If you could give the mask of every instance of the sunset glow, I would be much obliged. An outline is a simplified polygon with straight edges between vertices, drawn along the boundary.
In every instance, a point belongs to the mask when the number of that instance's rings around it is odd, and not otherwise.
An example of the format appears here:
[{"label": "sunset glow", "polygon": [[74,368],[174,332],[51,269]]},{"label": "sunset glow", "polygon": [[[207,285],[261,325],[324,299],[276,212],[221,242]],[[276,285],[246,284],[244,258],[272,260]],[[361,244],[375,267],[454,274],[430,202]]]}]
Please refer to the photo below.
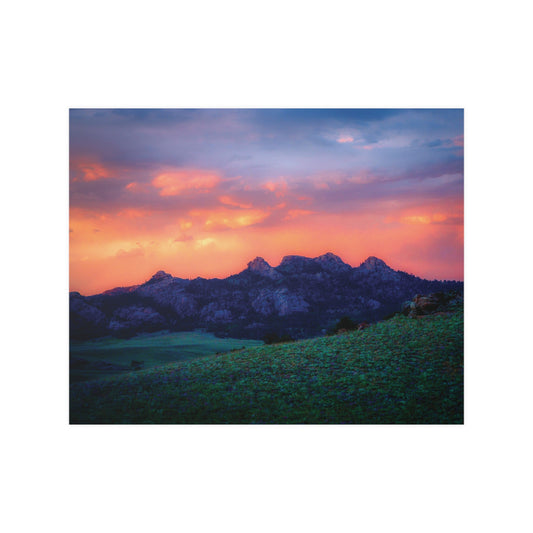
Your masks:
[{"label": "sunset glow", "polygon": [[259,255],[275,267],[284,255],[295,254],[315,257],[330,250],[355,267],[372,254],[395,268],[430,279],[463,279],[463,111],[457,110],[70,110],[70,289],[89,295],[115,287],[143,283],[160,269],[179,277],[224,277],[243,270],[249,260]]}]

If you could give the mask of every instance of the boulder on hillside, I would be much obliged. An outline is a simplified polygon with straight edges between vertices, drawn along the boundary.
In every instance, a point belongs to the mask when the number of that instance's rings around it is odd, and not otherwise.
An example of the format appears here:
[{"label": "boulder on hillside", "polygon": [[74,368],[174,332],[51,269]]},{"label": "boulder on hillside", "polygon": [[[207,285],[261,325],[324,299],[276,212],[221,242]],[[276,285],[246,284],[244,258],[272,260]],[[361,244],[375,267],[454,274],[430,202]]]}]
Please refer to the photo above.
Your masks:
[{"label": "boulder on hillside", "polygon": [[453,292],[446,293],[439,292],[426,295],[416,295],[413,300],[404,303],[402,307],[402,314],[403,314],[412,318],[419,316],[423,316],[435,313],[449,310],[450,305],[458,303],[461,298],[457,293]]}]

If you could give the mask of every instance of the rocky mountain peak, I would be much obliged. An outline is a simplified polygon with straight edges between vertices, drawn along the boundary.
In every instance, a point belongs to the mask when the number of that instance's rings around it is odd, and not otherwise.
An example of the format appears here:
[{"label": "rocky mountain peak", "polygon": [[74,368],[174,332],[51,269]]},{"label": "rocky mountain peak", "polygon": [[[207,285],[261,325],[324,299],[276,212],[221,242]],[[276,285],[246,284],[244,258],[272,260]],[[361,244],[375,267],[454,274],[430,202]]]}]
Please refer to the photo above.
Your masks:
[{"label": "rocky mountain peak", "polygon": [[263,258],[258,256],[254,259],[248,263],[248,269],[252,271],[261,273],[262,272],[270,270],[272,267]]},{"label": "rocky mountain peak", "polygon": [[329,261],[342,262],[342,259],[338,256],[337,255],[332,253],[333,252],[328,252],[314,259],[319,260],[325,260]]},{"label": "rocky mountain peak", "polygon": [[288,275],[297,275],[305,273],[317,273],[321,271],[321,267],[312,259],[307,257],[296,255],[289,255],[282,258],[280,265],[276,269],[276,270]]},{"label": "rocky mountain peak", "polygon": [[311,259],[303,256],[295,255],[286,255],[288,256],[284,256],[279,266],[282,267],[291,266],[295,266],[310,263]]},{"label": "rocky mountain peak", "polygon": [[257,257],[248,263],[248,270],[255,273],[260,275],[269,277],[273,279],[277,279],[282,276],[261,257]]},{"label": "rocky mountain peak", "polygon": [[326,270],[333,272],[339,272],[351,270],[351,266],[344,262],[342,260],[340,257],[328,251],[327,253],[313,259],[313,261],[317,263]]},{"label": "rocky mountain peak", "polygon": [[161,270],[154,274],[150,280],[151,281],[160,281],[166,279],[171,278],[173,277],[169,274]]},{"label": "rocky mountain peak", "polygon": [[370,256],[361,264],[359,268],[362,268],[371,271],[390,270],[390,267],[382,260],[374,256]]}]

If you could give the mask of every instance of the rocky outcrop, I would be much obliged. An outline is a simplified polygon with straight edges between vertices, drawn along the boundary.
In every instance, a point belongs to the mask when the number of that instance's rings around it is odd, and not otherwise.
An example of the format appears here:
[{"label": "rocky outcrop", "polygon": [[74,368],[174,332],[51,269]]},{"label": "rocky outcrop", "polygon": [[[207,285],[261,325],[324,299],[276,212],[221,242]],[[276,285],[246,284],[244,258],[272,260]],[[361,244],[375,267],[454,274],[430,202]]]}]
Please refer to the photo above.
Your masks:
[{"label": "rocky outcrop", "polygon": [[357,274],[369,275],[374,278],[379,279],[382,281],[396,282],[401,278],[400,273],[389,267],[384,261],[373,256],[370,256],[355,270]]},{"label": "rocky outcrop", "polygon": [[275,269],[283,274],[293,275],[298,273],[305,274],[316,273],[322,270],[320,265],[313,259],[302,256],[294,255],[290,255],[283,257],[280,265]]},{"label": "rocky outcrop", "polygon": [[362,262],[359,268],[369,271],[382,271],[391,270],[386,263],[382,260],[373,256],[369,256],[364,262]]},{"label": "rocky outcrop", "polygon": [[440,312],[445,312],[450,310],[450,308],[461,303],[463,297],[453,290],[452,292],[444,293],[440,292],[427,295],[415,295],[413,300],[405,302],[402,307],[402,314],[403,314],[412,318],[428,315]]},{"label": "rocky outcrop", "polygon": [[342,259],[336,255],[330,252],[315,258],[312,260],[316,263],[323,269],[331,273],[341,273],[350,272],[352,269],[352,267],[346,263],[342,261]]},{"label": "rocky outcrop", "polygon": [[201,319],[206,322],[220,322],[224,323],[232,320],[232,315],[231,311],[225,308],[216,302],[212,302],[201,309],[200,315]]},{"label": "rocky outcrop", "polygon": [[138,287],[135,291],[137,294],[145,296],[151,296],[159,299],[164,300],[163,289],[164,288],[172,292],[185,284],[186,284],[186,280],[181,280],[180,278],[176,278],[162,271],[159,271],[148,281]]},{"label": "rocky outcrop", "polygon": [[249,272],[255,273],[269,278],[274,280],[279,279],[283,276],[279,273],[272,267],[261,257],[256,257],[255,259],[248,263],[247,268]]},{"label": "rocky outcrop", "polygon": [[106,316],[101,310],[87,302],[86,298],[77,292],[73,292],[69,294],[70,314],[70,334],[71,338],[84,339],[102,336],[107,333],[107,326],[108,320]]},{"label": "rocky outcrop", "polygon": [[194,298],[189,295],[186,291],[189,281],[173,277],[169,274],[160,271],[147,282],[136,289],[135,294],[152,299],[157,304],[173,310],[179,317],[187,317],[194,316],[198,310],[198,306]]},{"label": "rocky outcrop", "polygon": [[283,288],[274,291],[262,290],[252,302],[252,308],[257,312],[263,315],[271,315],[275,314],[279,316],[286,316],[294,313],[307,312],[309,309],[309,305],[304,299],[297,295],[289,292],[287,288]]},{"label": "rocky outcrop", "polygon": [[157,272],[156,272],[149,281],[150,282],[158,282],[167,279],[171,279],[172,277],[171,275],[161,270]]},{"label": "rocky outcrop", "polygon": [[106,291],[101,294],[105,295],[109,295],[113,296],[130,293],[137,289],[141,285],[133,285],[135,286],[121,287],[117,287]]},{"label": "rocky outcrop", "polygon": [[177,293],[169,295],[168,300],[167,298],[158,300],[159,302],[163,302],[168,301],[179,317],[191,317],[195,315],[198,307],[196,302],[192,296],[185,293],[184,290],[179,290]]},{"label": "rocky outcrop", "polygon": [[108,326],[110,333],[115,334],[146,331],[156,331],[167,328],[168,324],[164,317],[151,307],[129,306],[119,308],[113,313]]},{"label": "rocky outcrop", "polygon": [[72,292],[70,295],[70,312],[76,314],[80,319],[97,324],[104,323],[106,318],[104,314],[96,307],[87,303],[84,297],[79,292]]}]

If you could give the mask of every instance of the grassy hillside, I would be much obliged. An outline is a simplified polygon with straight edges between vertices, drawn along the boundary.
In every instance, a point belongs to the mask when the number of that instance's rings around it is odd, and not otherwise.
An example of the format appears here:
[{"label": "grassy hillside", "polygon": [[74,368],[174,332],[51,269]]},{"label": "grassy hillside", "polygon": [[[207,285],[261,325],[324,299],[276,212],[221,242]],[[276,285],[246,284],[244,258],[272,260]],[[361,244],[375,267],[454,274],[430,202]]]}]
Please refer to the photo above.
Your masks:
[{"label": "grassy hillside", "polygon": [[461,309],[452,315],[436,315],[415,319],[398,316],[360,331],[284,344],[249,348],[236,352],[166,365],[106,380],[71,384],[71,423],[386,423],[463,423],[463,314]]}]

